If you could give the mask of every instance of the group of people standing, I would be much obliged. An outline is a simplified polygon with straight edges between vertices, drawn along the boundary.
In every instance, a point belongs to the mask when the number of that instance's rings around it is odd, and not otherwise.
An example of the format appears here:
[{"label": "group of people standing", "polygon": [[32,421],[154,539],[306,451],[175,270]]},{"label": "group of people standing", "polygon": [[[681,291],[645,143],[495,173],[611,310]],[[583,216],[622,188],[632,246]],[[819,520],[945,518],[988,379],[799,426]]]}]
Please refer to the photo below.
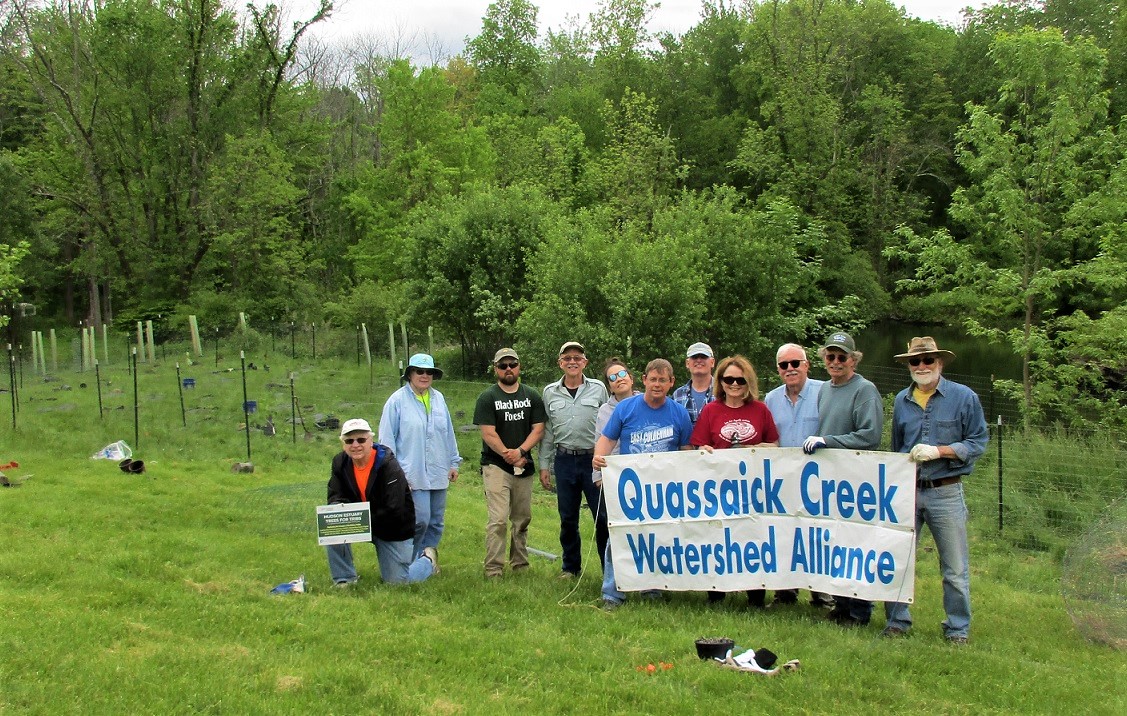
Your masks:
[{"label": "group of people standing", "polygon": [[[607,455],[759,447],[800,447],[810,455],[821,449],[877,450],[881,445],[885,406],[877,388],[856,371],[862,357],[850,335],[835,331],[816,352],[830,378],[827,382],[809,378],[810,358],[801,344],[780,345],[775,358],[782,384],[760,399],[757,374],[748,359],[737,354],[718,360],[708,343],[693,343],[685,353],[690,381],[674,391],[674,368],[665,358],[649,361],[642,376],[642,391],[636,391],[634,374],[620,357],[608,358],[603,367],[603,381],[588,378],[586,349],[575,340],[562,344],[557,360],[562,376],[538,393],[520,382],[520,358],[512,348],[498,349],[491,364],[497,381],[477,398],[473,418],[482,438],[481,468],[487,508],[484,573],[490,579],[528,568],[527,530],[530,522],[534,448],[539,448],[541,487],[555,490],[560,521],[561,579],[575,580],[583,571],[580,517],[584,501],[593,516],[595,544],[603,572],[602,597],[604,608],[612,611],[627,600],[615,581],[601,481]],[[446,489],[457,477],[460,462],[450,414],[440,393],[430,386],[441,374],[427,354],[413,356],[405,373],[406,384],[388,399],[380,420],[379,446],[369,444],[373,435],[364,420],[349,420],[342,431],[344,451],[334,459],[328,502],[368,501],[360,474],[375,465],[384,496],[397,484],[393,514],[397,526],[377,534],[377,509],[373,501],[373,537],[385,581],[419,581],[438,571],[437,548],[443,529]],[[970,608],[967,512],[961,481],[985,450],[988,434],[980,402],[971,389],[942,377],[942,369],[956,357],[929,337],[916,337],[896,360],[907,364],[912,384],[897,395],[893,404],[891,449],[917,462],[916,536],[926,523],[936,543],[943,580],[944,637],[952,643],[965,643],[969,637]],[[874,604],[847,596],[812,593],[812,604],[829,608],[828,618],[844,626],[867,626]],[[328,547],[330,570],[336,583],[348,585],[357,578],[347,546]],[[886,604],[885,637],[905,635],[913,623],[906,603]],[[746,594],[751,607],[766,608],[766,592],[752,589]],[[796,603],[798,590],[776,591],[775,603]],[[709,592],[709,601],[723,601],[723,592]],[[380,543],[399,541],[394,549]],[[414,525],[405,524],[413,510]]]}]

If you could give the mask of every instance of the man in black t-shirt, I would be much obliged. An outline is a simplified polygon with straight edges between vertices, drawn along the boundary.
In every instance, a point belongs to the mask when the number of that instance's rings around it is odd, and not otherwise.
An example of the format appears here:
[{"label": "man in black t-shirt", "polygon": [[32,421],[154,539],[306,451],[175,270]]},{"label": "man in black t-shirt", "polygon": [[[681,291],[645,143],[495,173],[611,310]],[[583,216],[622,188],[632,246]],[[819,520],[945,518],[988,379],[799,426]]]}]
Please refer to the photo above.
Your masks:
[{"label": "man in black t-shirt", "polygon": [[498,382],[484,391],[477,399],[474,414],[474,423],[480,427],[483,442],[481,462],[488,516],[484,570],[487,578],[500,577],[504,569],[507,520],[512,522],[509,562],[512,570],[517,572],[528,568],[527,531],[531,518],[532,477],[536,472],[530,451],[540,440],[543,434],[546,415],[542,398],[536,391],[527,389],[519,381],[520,365],[517,353],[512,348],[502,348],[494,356],[493,365]]}]

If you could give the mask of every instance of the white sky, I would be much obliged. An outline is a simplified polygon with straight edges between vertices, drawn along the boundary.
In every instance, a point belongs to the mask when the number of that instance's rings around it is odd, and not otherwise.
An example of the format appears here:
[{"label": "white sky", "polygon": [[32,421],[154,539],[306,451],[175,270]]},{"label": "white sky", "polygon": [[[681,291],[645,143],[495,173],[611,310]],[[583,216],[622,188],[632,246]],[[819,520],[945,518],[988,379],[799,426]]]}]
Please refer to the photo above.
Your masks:
[{"label": "white sky", "polygon": [[[481,28],[481,21],[491,0],[334,0],[335,9],[332,17],[311,30],[312,34],[327,40],[344,39],[355,35],[414,37],[416,46],[409,54],[417,57],[426,55],[426,43],[418,38],[427,37],[450,57],[460,53],[467,37],[477,36]],[[666,31],[679,35],[699,22],[702,0],[662,0],[653,17],[648,29],[655,33]],[[577,16],[583,20],[598,7],[598,0],[531,0],[539,9],[540,38],[544,37],[548,28],[559,29],[567,26],[567,18]],[[989,3],[985,0],[892,0],[895,4],[906,8],[908,15],[955,25],[961,19],[961,10],[966,6],[980,7]],[[317,4],[317,0],[287,0],[293,17],[308,17]]]}]

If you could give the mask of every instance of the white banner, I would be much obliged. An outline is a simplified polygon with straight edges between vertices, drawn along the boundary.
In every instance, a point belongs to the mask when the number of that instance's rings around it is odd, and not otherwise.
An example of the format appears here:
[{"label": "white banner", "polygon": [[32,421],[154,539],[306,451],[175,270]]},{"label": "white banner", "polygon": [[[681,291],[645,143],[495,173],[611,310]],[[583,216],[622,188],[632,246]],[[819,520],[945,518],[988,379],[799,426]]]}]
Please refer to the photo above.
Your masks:
[{"label": "white banner", "polygon": [[912,601],[914,588],[914,547],[915,465],[902,453],[822,449],[810,457],[797,448],[720,449],[712,453],[689,451],[608,457],[602,473],[616,581],[623,592],[650,589],[685,591],[801,588],[876,601]]}]

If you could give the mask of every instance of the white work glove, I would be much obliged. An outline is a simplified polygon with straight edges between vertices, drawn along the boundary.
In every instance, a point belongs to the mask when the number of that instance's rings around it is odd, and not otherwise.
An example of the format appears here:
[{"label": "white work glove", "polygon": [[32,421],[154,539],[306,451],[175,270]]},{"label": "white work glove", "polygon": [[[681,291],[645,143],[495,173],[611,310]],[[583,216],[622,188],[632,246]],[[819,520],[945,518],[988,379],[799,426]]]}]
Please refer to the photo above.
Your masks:
[{"label": "white work glove", "polygon": [[826,442],[823,437],[811,436],[806,439],[803,444],[803,451],[807,454],[814,454],[817,449],[821,447],[826,447]]},{"label": "white work glove", "polygon": [[920,443],[914,446],[909,453],[910,460],[919,463],[926,462],[940,458],[940,452],[939,447]]}]

